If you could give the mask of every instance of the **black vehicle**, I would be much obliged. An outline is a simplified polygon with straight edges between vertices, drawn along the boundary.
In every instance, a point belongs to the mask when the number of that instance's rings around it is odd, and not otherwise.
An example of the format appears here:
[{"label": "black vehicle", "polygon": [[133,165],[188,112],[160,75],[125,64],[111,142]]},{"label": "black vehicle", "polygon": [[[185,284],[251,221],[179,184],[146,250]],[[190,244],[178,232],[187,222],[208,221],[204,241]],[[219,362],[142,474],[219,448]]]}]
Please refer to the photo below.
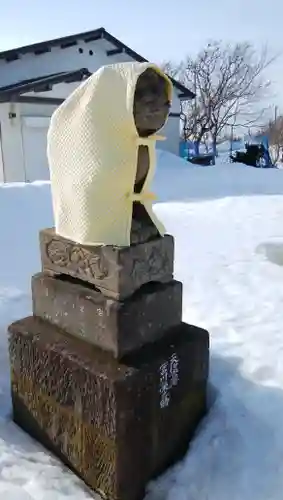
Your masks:
[{"label": "black vehicle", "polygon": [[187,160],[188,161],[191,163],[202,166],[207,166],[214,165],[215,163],[215,159],[213,154],[199,154],[201,155],[193,156],[188,155]]},{"label": "black vehicle", "polygon": [[246,151],[237,151],[231,154],[230,158],[232,162],[242,163],[250,166],[257,167],[265,167],[263,168],[273,167],[269,154],[269,153],[266,149],[263,144],[247,144],[246,142],[245,147]]}]

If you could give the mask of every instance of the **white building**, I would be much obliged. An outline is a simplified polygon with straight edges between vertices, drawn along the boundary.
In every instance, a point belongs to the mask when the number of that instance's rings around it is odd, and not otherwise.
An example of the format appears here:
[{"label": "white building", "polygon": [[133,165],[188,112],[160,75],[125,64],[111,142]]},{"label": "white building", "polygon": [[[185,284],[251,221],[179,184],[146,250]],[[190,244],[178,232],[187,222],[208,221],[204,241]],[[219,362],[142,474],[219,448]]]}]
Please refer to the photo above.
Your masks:
[{"label": "white building", "polygon": [[[103,27],[94,31],[78,34],[2,52],[0,52],[0,182],[11,182],[45,180],[49,178],[49,174],[46,153],[46,135],[51,115],[58,105],[78,86],[81,81],[103,65],[120,62],[134,61],[145,62],[145,59],[107,32]],[[180,100],[194,98],[194,93],[172,78],[174,89],[174,96],[169,120],[164,130],[167,140],[157,145],[178,155],[179,150]]]}]

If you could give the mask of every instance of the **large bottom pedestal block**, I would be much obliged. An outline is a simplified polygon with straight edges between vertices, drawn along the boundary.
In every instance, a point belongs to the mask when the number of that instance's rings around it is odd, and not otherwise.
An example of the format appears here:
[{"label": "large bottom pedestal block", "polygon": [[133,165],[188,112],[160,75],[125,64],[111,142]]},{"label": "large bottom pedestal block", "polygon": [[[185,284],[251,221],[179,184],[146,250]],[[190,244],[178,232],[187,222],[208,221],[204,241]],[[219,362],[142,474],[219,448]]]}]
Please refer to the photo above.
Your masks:
[{"label": "large bottom pedestal block", "polygon": [[38,318],[30,317],[15,323],[9,327],[9,341],[14,419],[20,426],[56,454],[92,488],[109,498],[116,500],[142,500],[147,482],[181,457],[187,450],[189,441],[206,409],[206,389],[208,373],[209,346],[208,333],[204,330],[182,323],[165,334],[164,338],[129,355],[119,362],[109,354],[80,339],[67,335],[56,327]]}]

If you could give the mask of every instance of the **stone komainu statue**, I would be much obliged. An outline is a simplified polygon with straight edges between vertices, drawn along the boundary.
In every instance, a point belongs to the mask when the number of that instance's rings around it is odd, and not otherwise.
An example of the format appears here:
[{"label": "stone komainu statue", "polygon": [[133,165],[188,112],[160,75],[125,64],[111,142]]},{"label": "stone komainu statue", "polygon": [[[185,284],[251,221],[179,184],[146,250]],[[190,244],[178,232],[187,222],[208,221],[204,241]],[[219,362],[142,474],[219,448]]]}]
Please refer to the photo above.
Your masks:
[{"label": "stone komainu statue", "polygon": [[154,214],[152,208],[154,197],[150,188],[155,169],[155,143],[160,137],[153,135],[163,127],[168,117],[172,98],[172,82],[155,65],[148,63],[124,63],[102,67],[75,90],[53,114],[48,135],[48,154],[56,232],[61,236],[84,245],[106,245],[127,246],[131,245],[131,229],[135,219],[147,217],[157,234],[164,235],[164,227]]}]

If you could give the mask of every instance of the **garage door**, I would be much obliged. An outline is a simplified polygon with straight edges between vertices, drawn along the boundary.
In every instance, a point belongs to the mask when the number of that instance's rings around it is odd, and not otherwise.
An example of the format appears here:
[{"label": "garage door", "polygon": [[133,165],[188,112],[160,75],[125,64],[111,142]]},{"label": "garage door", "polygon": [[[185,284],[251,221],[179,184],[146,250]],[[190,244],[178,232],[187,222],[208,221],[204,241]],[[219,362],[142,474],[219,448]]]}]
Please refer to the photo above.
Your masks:
[{"label": "garage door", "polygon": [[25,172],[25,176],[26,182],[31,182],[39,180],[49,180],[49,170],[46,152],[47,144],[47,135],[50,119],[49,117],[40,117],[21,117],[23,149]]}]

